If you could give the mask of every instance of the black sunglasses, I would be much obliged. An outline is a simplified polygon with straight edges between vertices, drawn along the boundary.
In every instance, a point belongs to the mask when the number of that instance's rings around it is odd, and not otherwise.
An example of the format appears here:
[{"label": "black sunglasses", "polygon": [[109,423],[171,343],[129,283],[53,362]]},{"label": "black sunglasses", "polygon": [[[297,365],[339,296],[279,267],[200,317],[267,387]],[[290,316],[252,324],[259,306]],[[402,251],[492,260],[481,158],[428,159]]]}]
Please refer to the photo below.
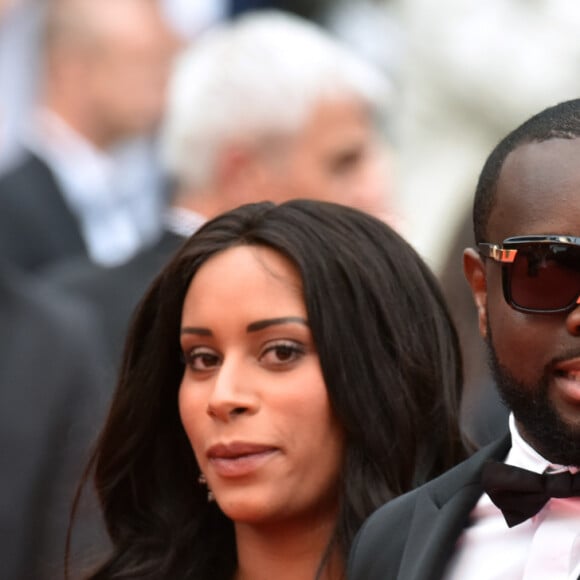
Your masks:
[{"label": "black sunglasses", "polygon": [[480,253],[485,257],[501,263],[503,292],[506,302],[517,311],[536,313],[552,313],[569,311],[580,305],[580,237],[554,235],[531,235],[511,237],[504,240],[501,245],[488,243],[477,243]]}]

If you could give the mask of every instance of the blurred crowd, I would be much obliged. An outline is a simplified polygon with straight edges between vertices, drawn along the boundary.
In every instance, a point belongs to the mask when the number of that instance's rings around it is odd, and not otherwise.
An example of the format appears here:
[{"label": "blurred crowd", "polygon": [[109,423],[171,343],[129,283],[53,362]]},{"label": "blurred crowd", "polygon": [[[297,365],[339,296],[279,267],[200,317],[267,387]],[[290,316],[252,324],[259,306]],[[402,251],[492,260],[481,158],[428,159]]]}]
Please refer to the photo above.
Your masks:
[{"label": "blurred crowd", "polygon": [[[477,329],[476,312],[461,272],[461,251],[471,243],[470,203],[479,168],[488,151],[505,132],[539,109],[580,94],[580,45],[577,41],[580,11],[573,0],[522,2],[446,0],[436,3],[423,0],[0,0],[0,317],[3,340],[0,371],[0,535],[5,539],[1,560],[9,578],[54,578],[68,522],[67,506],[83,467],[83,460],[100,426],[114,383],[128,322],[145,289],[182,242],[206,220],[245,202],[308,197],[343,203],[367,211],[394,226],[434,268],[448,297],[463,346],[465,370],[464,414],[468,433],[481,444],[495,436],[494,421],[504,422],[507,415],[498,402],[481,395],[490,381]],[[106,542],[90,505],[71,548],[81,550]],[[476,424],[473,415],[483,405],[489,405],[489,422]]]}]

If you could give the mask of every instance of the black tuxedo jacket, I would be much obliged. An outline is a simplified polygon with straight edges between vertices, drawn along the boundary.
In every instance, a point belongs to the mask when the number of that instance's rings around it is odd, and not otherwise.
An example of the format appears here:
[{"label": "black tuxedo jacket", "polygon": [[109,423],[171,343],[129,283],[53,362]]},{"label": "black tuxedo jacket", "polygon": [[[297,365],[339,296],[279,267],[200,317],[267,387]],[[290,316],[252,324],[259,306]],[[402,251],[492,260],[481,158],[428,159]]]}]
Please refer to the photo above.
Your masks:
[{"label": "black tuxedo jacket", "polygon": [[511,439],[507,436],[482,449],[466,460],[437,478],[379,508],[364,524],[354,541],[349,560],[347,580],[439,580],[442,576],[454,550],[457,539],[468,525],[470,513],[483,493],[481,482],[481,473],[484,463],[490,459],[501,461],[507,455]]},{"label": "black tuxedo jacket", "polygon": [[37,271],[57,261],[75,256],[89,256],[83,239],[78,221],[67,205],[53,174],[45,162],[30,153],[21,163],[0,178],[0,247],[5,258],[23,270]]}]

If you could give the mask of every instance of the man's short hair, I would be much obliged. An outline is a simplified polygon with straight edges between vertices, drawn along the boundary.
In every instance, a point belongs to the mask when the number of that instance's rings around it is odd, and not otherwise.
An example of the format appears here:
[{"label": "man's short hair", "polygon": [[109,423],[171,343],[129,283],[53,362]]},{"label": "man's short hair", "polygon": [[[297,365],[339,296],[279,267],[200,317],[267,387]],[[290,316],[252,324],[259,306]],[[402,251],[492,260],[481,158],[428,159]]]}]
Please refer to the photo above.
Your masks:
[{"label": "man's short hair", "polygon": [[499,176],[505,160],[510,153],[522,145],[534,142],[540,142],[556,138],[573,139],[580,137],[580,98],[560,103],[544,110],[530,118],[500,141],[489,156],[481,172],[476,189],[473,210],[473,220],[474,234],[476,243],[484,241],[488,241],[487,236],[488,221],[495,202],[495,198]]}]

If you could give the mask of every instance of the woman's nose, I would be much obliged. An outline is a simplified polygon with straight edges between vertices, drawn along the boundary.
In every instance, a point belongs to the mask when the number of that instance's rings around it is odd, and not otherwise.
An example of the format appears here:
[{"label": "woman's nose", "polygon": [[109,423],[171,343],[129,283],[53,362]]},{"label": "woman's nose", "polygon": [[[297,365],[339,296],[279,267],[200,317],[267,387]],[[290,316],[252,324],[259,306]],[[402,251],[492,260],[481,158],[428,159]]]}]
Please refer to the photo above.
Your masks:
[{"label": "woman's nose", "polygon": [[228,422],[242,415],[247,415],[256,413],[259,407],[259,402],[254,383],[254,374],[249,367],[249,363],[240,358],[230,360],[226,358],[222,364],[216,376],[212,391],[208,401],[207,410],[208,415],[221,421]]}]

